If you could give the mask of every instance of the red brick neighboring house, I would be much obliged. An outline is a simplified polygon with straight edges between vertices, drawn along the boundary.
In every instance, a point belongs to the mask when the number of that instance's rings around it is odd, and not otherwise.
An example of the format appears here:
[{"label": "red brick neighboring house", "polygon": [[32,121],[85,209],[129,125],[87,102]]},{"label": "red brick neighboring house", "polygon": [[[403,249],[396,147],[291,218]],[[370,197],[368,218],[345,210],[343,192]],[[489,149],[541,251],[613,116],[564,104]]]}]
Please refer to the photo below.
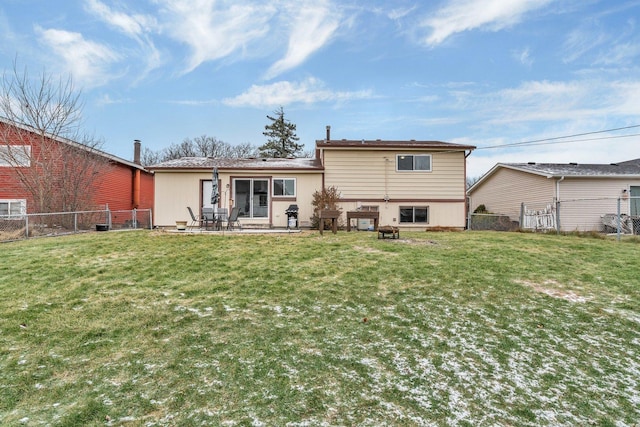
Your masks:
[{"label": "red brick neighboring house", "polygon": [[[92,149],[91,152],[107,161],[108,167],[102,168],[99,176],[92,190],[91,201],[91,209],[103,209],[107,204],[110,210],[150,209],[154,206],[154,175],[140,164],[140,141],[134,141],[134,161],[129,161],[99,150]],[[17,175],[16,169],[0,156],[0,216],[11,214],[35,213],[36,207],[32,196],[24,187]],[[7,145],[26,147],[25,139],[28,143],[27,150],[32,154],[31,158],[35,158],[41,153],[41,143],[38,134],[26,126],[18,125],[0,117],[0,135],[11,135],[10,131],[19,129],[22,135],[28,134],[28,138],[11,138],[0,141],[0,150],[7,150]],[[51,136],[47,140],[53,148],[58,144],[64,144],[80,150],[89,150],[84,146],[76,142],[59,137]],[[27,162],[27,167],[34,167]]]}]

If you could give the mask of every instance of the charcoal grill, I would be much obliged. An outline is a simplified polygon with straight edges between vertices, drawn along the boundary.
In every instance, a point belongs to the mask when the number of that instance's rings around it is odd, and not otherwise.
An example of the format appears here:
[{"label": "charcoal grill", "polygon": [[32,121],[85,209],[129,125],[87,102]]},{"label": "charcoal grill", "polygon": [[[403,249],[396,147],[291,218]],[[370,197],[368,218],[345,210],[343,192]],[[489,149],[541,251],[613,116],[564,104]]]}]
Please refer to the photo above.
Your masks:
[{"label": "charcoal grill", "polygon": [[290,204],[285,213],[287,216],[287,229],[296,228],[298,228],[298,211],[299,209],[297,204]]}]

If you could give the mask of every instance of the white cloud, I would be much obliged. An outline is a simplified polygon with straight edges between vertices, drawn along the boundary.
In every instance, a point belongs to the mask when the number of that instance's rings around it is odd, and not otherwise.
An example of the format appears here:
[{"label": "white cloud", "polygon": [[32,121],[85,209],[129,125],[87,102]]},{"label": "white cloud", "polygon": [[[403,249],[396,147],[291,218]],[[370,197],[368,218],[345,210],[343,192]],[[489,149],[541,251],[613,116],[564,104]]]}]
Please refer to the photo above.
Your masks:
[{"label": "white cloud", "polygon": [[246,106],[259,108],[289,105],[295,103],[311,104],[321,102],[342,102],[351,100],[372,98],[372,91],[343,92],[335,92],[325,88],[322,82],[314,78],[309,78],[301,82],[297,82],[282,81],[267,85],[252,85],[250,89],[242,94],[232,98],[227,98],[222,101],[224,104],[235,107]]},{"label": "white cloud", "polygon": [[339,26],[340,17],[335,8],[331,7],[324,2],[316,2],[315,4],[303,5],[295,4],[297,12],[293,20],[289,37],[288,48],[284,57],[272,65],[266,73],[265,78],[271,79],[285,71],[295,67],[304,62],[309,56],[329,42]]},{"label": "white cloud", "polygon": [[103,84],[115,77],[109,67],[120,59],[120,55],[105,45],[87,40],[79,33],[55,29],[44,29],[36,26],[35,30],[39,37],[41,42],[51,49],[65,61],[65,70],[72,75],[76,84],[82,87],[95,87]]},{"label": "white cloud", "polygon": [[436,11],[434,16],[427,18],[422,25],[430,29],[430,33],[423,42],[430,46],[438,45],[454,34],[481,28],[493,31],[498,31],[520,22],[525,14],[549,4],[552,0],[451,0],[448,5]]},{"label": "white cloud", "polygon": [[147,15],[135,14],[131,15],[114,11],[99,0],[86,0],[86,9],[91,13],[101,18],[102,20],[126,34],[132,37],[137,37],[148,31],[149,29],[157,26],[155,19]]},{"label": "white cloud", "polygon": [[635,63],[637,58],[640,57],[640,43],[634,42],[628,42],[626,43],[622,43],[612,46],[607,52],[602,54],[596,59],[595,64],[608,66],[615,65],[619,66],[622,65],[627,65]]},{"label": "white cloud", "polygon": [[129,14],[122,12],[115,11],[103,3],[98,0],[87,0],[85,7],[87,11],[95,15],[110,26],[115,28],[136,41],[142,50],[141,54],[130,55],[137,59],[142,58],[146,64],[139,79],[143,78],[152,70],[159,67],[163,63],[160,52],[155,46],[149,34],[152,30],[157,29],[158,25],[156,19],[148,15],[140,14]]},{"label": "white cloud", "polygon": [[574,30],[569,33],[564,43],[563,48],[565,53],[564,62],[569,63],[577,60],[590,51],[598,48],[608,41],[609,37],[604,33],[600,27],[592,24]]},{"label": "white cloud", "polygon": [[242,52],[249,43],[259,40],[267,35],[269,31],[269,22],[275,12],[275,8],[267,3],[246,4],[229,1],[203,0],[158,0],[163,8],[162,12],[164,19],[162,24],[169,35],[176,40],[187,45],[192,50],[184,73],[192,71],[204,62],[224,58],[238,51]]},{"label": "white cloud", "polygon": [[514,51],[513,54],[514,59],[518,62],[525,66],[530,67],[534,62],[533,58],[532,58],[530,53],[530,49],[528,47],[524,49],[519,51]]}]

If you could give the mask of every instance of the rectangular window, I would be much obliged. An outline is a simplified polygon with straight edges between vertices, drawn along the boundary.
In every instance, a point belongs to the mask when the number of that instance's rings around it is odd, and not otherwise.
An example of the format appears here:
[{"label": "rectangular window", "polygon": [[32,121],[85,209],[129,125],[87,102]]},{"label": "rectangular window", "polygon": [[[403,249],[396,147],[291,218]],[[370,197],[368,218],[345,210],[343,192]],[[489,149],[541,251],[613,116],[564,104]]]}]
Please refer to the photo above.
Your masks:
[{"label": "rectangular window", "polygon": [[274,178],[273,181],[273,197],[296,197],[296,180],[293,178]]},{"label": "rectangular window", "polygon": [[397,171],[431,171],[431,155],[417,155],[397,154]]},{"label": "rectangular window", "polygon": [[419,223],[426,224],[430,221],[428,216],[429,210],[428,206],[419,207],[415,206],[410,207],[404,206],[400,206],[400,223]]},{"label": "rectangular window", "polygon": [[26,200],[22,199],[23,200],[18,199],[16,200],[0,200],[0,218],[5,219],[21,219],[22,215],[26,214]]},{"label": "rectangular window", "polygon": [[234,179],[234,194],[235,206],[239,208],[239,214],[241,217],[260,218],[268,218],[269,194],[269,181],[266,179]]},{"label": "rectangular window", "polygon": [[31,150],[31,146],[27,145],[0,145],[0,167],[30,167]]}]

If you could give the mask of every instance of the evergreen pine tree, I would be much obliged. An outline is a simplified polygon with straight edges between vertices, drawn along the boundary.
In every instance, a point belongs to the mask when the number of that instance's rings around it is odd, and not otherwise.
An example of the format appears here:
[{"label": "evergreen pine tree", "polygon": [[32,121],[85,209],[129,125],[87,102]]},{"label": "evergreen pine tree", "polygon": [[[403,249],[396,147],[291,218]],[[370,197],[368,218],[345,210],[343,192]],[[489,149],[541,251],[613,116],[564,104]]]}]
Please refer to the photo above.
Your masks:
[{"label": "evergreen pine tree", "polygon": [[296,125],[285,119],[283,107],[281,107],[274,112],[274,116],[266,116],[272,122],[265,126],[265,130],[263,133],[267,138],[267,142],[258,148],[259,152],[262,157],[281,158],[294,157],[302,151],[303,145],[296,142],[300,139],[296,134]]}]

